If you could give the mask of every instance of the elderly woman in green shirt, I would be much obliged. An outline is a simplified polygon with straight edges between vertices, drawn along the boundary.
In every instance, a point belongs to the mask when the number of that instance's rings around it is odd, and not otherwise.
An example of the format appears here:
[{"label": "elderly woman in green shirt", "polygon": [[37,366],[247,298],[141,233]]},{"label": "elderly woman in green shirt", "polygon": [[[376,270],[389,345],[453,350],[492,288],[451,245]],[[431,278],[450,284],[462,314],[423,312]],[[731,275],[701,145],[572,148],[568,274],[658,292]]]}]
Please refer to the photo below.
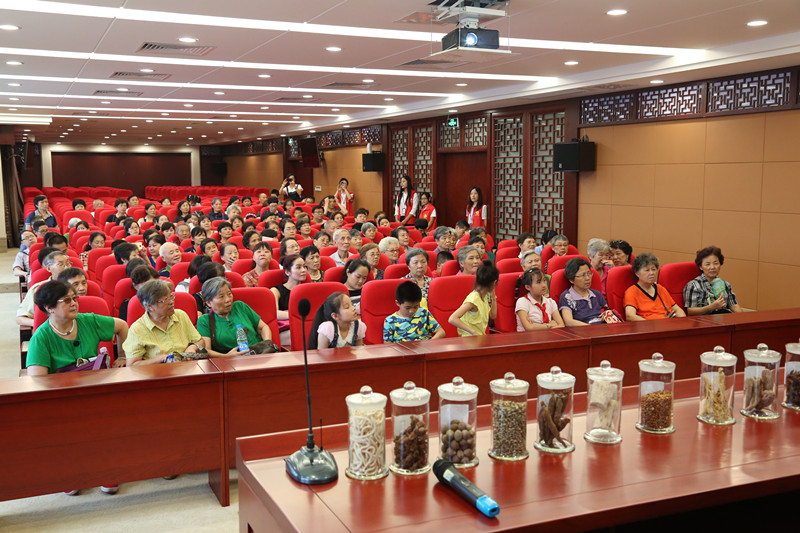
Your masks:
[{"label": "elderly woman in green shirt", "polygon": [[175,308],[175,295],[169,282],[160,279],[147,282],[138,289],[137,296],[145,312],[129,329],[128,336],[123,345],[127,359],[127,365],[164,363],[167,357],[174,352],[203,352],[201,336],[192,324],[186,312]]},{"label": "elderly woman in green shirt", "polygon": [[[204,282],[201,293],[201,297],[211,310],[198,319],[197,327],[210,356],[244,355],[250,351],[241,352],[236,338],[237,326],[241,325],[247,336],[249,347],[259,352],[259,344],[263,341],[271,341],[271,330],[255,311],[242,301],[234,301],[231,285],[225,278],[215,277]],[[213,334],[211,324],[212,318],[214,323]]]}]

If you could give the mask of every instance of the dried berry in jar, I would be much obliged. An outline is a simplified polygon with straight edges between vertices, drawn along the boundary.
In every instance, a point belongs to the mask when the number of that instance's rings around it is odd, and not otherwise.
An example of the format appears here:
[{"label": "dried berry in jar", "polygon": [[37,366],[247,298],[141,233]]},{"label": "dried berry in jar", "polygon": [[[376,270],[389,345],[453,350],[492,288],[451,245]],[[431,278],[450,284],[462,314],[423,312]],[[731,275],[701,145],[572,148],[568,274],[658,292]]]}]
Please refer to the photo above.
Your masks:
[{"label": "dried berry in jar", "polygon": [[401,469],[409,471],[413,471],[421,469],[428,464],[428,428],[424,422],[420,417],[412,415],[410,418],[409,425],[404,429],[402,433],[394,437],[394,448],[395,464]]},{"label": "dried berry in jar", "polygon": [[466,463],[470,462],[474,459],[476,454],[475,447],[475,428],[463,421],[453,419],[449,426],[443,426],[441,430],[441,443],[442,459],[456,463]]}]

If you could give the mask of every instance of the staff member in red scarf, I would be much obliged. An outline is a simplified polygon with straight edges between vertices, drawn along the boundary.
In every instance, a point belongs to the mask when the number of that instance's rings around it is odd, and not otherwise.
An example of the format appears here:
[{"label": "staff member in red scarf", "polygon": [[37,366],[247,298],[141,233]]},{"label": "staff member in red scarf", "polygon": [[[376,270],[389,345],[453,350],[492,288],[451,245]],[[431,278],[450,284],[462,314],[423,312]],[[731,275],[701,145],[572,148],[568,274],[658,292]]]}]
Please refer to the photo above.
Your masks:
[{"label": "staff member in red scarf", "polygon": [[354,193],[348,190],[349,184],[349,180],[346,178],[341,178],[338,184],[338,188],[335,194],[335,199],[339,209],[345,216],[353,215],[353,203]]},{"label": "staff member in red scarf", "polygon": [[466,210],[466,218],[471,228],[482,227],[486,227],[488,217],[487,206],[483,203],[482,190],[478,187],[474,187],[470,190],[469,197],[469,201]]},{"label": "staff member in red scarf", "polygon": [[419,218],[426,221],[428,225],[427,226],[426,231],[433,231],[437,225],[437,213],[435,208],[432,203],[432,198],[431,194],[427,192],[424,192],[419,195],[420,199],[420,208]]},{"label": "staff member in red scarf", "polygon": [[399,222],[403,225],[413,225],[416,219],[419,207],[419,196],[413,189],[411,178],[407,175],[403,175],[400,180],[400,190],[397,194],[394,213],[395,221]]}]

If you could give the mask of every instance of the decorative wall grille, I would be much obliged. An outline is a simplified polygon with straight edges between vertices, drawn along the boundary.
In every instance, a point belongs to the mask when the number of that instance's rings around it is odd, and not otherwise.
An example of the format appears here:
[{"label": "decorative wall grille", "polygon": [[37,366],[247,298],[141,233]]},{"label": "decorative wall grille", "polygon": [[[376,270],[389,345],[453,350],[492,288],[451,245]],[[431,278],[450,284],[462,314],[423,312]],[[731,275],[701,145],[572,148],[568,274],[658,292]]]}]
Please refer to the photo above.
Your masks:
[{"label": "decorative wall grille", "polygon": [[493,122],[494,140],[493,153],[494,157],[493,180],[493,191],[495,227],[495,240],[515,238],[523,231],[523,145],[524,137],[522,116],[502,118],[495,118]]},{"label": "decorative wall grille", "polygon": [[638,98],[638,118],[643,119],[653,119],[678,116],[695,115],[703,111],[703,86],[699,84],[670,87],[660,90],[646,90],[639,93]]},{"label": "decorative wall grille", "polygon": [[488,143],[488,122],[486,116],[481,116],[464,120],[464,147],[477,147],[486,146]]},{"label": "decorative wall grille", "polygon": [[790,102],[790,71],[785,71],[761,75],[754,75],[712,82],[708,84],[709,101],[708,112],[721,112],[776,107],[785,105]]},{"label": "decorative wall grille", "polygon": [[565,112],[556,112],[531,115],[531,231],[536,235],[541,235],[545,229],[553,229],[563,233],[564,227],[564,180],[563,173],[553,171],[553,144],[564,141]]},{"label": "decorative wall grille", "polygon": [[391,197],[393,202],[399,189],[399,184],[401,177],[405,174],[409,174],[409,128],[391,129],[390,139],[392,159],[391,162]]},{"label": "decorative wall grille", "polygon": [[634,97],[632,93],[623,93],[583,99],[581,103],[581,124],[590,124],[618,122],[630,120],[634,117]]},{"label": "decorative wall grille", "polygon": [[418,127],[413,129],[413,180],[415,189],[419,192],[427,192],[431,193],[433,190],[433,181],[432,177],[433,169],[432,144],[433,126]]},{"label": "decorative wall grille", "polygon": [[438,144],[439,148],[456,148],[460,147],[460,143],[461,131],[460,127],[449,127],[444,120],[443,122],[439,122],[439,142]]}]

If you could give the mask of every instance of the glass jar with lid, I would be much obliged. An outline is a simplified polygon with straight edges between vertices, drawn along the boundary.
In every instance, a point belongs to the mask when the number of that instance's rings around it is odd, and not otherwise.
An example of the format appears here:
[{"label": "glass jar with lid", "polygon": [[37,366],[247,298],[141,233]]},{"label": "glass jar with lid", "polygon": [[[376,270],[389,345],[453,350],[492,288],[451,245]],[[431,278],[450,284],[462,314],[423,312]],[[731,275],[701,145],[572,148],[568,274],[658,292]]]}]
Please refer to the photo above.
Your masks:
[{"label": "glass jar with lid", "polygon": [[363,386],[359,393],[348,395],[346,401],[348,408],[349,442],[348,453],[349,463],[345,472],[348,477],[361,480],[370,480],[382,478],[389,474],[385,459],[385,408],[388,398],[382,394],[373,392],[370,386]]},{"label": "glass jar with lid", "polygon": [[439,400],[439,423],[440,427],[441,459],[452,462],[459,468],[470,467],[477,465],[479,461],[476,450],[477,434],[477,397],[479,388],[473,384],[465,383],[461,376],[455,376],[451,383],[440,384],[438,388]]},{"label": "glass jar with lid", "polygon": [[676,431],[673,422],[673,396],[675,363],[665,360],[661,353],[654,353],[651,359],[640,360],[638,364],[640,371],[639,394],[639,418],[635,428],[645,432],[661,434],[670,433]]},{"label": "glass jar with lid", "polygon": [[777,389],[777,380],[780,363],[781,354],[774,350],[770,350],[766,344],[760,342],[755,349],[744,350],[745,360],[745,368],[744,375],[745,379],[743,407],[740,412],[746,416],[758,419],[774,419],[779,417]]},{"label": "glass jar with lid", "polygon": [[587,402],[586,431],[583,436],[587,441],[604,444],[618,444],[622,439],[620,431],[622,400],[622,392],[624,372],[611,366],[610,361],[602,360],[599,367],[587,368]]},{"label": "glass jar with lid", "polygon": [[786,348],[785,379],[785,397],[782,405],[787,408],[795,410],[800,410],[800,343],[787,343]]},{"label": "glass jar with lid", "polygon": [[527,419],[527,395],[529,388],[529,382],[517,379],[512,372],[507,372],[503,378],[491,381],[490,386],[492,393],[492,445],[488,452],[490,456],[497,459],[512,461],[526,459],[529,455],[526,445]]},{"label": "glass jar with lid", "polygon": [[388,467],[397,474],[412,475],[426,473],[431,467],[428,459],[429,449],[429,404],[431,393],[426,389],[416,387],[415,382],[409,381],[402,387],[389,392],[392,405],[392,412],[394,452],[394,460]]},{"label": "glass jar with lid", "polygon": [[537,386],[538,390],[537,401],[538,436],[534,443],[534,447],[540,451],[548,453],[567,453],[573,451],[576,445],[572,442],[573,396],[574,386],[576,379],[573,375],[562,372],[558,366],[553,366],[548,373],[537,374]]},{"label": "glass jar with lid", "polygon": [[716,425],[727,425],[734,424],[733,408],[736,364],[738,358],[732,354],[726,352],[722,346],[716,346],[713,351],[701,353],[700,399],[698,419],[703,422]]}]

